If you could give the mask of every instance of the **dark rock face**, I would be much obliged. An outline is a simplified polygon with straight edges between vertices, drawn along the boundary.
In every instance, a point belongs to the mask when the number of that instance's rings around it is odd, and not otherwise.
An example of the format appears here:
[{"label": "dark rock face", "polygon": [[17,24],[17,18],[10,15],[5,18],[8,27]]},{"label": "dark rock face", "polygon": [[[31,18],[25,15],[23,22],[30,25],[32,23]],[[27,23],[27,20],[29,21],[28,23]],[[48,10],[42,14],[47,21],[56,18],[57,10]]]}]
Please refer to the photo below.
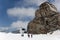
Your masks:
[{"label": "dark rock face", "polygon": [[53,5],[47,2],[45,2],[43,3],[38,7],[40,8],[36,10],[35,14],[35,18],[33,20],[28,23],[27,33],[28,32],[30,34],[46,34],[50,32],[52,32],[56,30],[60,29],[60,17],[59,19],[60,15],[57,11],[56,7]]}]

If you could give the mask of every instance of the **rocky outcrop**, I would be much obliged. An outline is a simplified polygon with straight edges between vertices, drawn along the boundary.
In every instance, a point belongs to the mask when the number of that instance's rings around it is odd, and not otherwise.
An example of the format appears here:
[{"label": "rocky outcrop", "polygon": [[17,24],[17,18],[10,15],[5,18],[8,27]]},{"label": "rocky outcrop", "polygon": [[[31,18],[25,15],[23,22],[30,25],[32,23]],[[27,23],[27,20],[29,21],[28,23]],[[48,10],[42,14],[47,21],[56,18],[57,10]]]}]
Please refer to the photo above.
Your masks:
[{"label": "rocky outcrop", "polygon": [[37,9],[35,13],[35,17],[32,21],[31,20],[28,24],[27,32],[30,34],[46,34],[50,32],[52,32],[56,30],[60,29],[60,17],[59,19],[60,15],[57,10],[56,7],[48,2],[46,2],[42,3],[39,7],[39,9]]}]

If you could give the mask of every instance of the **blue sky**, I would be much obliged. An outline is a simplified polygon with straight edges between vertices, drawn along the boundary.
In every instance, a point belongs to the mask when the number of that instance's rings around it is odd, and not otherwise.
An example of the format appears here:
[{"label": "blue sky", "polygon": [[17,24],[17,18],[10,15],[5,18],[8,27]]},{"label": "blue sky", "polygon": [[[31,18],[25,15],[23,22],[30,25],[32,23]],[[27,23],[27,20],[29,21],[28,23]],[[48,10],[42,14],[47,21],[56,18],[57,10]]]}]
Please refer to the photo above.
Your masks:
[{"label": "blue sky", "polygon": [[0,26],[9,26],[9,23],[10,25],[12,21],[13,21],[15,20],[11,20],[8,16],[6,11],[8,10],[6,9],[13,8],[16,1],[17,3],[17,0],[0,0]]},{"label": "blue sky", "polygon": [[[38,9],[38,7],[42,3],[48,0],[0,0],[0,30],[2,28],[3,29],[4,28],[8,29],[9,30],[13,29],[14,30],[13,28],[25,27],[24,26],[27,26],[29,21],[31,21],[34,18],[35,15],[34,13],[35,13],[36,9]],[[59,11],[60,10],[59,8],[60,8],[57,4],[60,3],[60,1],[59,0],[57,1],[58,0],[54,1],[54,0],[49,0],[49,2],[54,3],[55,2],[55,4]],[[18,26],[20,26],[18,27]],[[59,2],[58,1],[59,1]],[[58,2],[58,3],[57,2]]]}]

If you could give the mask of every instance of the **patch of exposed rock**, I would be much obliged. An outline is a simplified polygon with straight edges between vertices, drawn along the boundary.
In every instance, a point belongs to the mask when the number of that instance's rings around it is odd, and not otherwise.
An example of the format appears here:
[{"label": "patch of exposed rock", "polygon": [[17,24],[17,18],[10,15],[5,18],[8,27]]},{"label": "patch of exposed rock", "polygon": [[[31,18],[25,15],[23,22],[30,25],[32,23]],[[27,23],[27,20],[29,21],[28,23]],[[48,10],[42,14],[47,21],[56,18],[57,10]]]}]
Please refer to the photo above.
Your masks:
[{"label": "patch of exposed rock", "polygon": [[58,30],[60,29],[60,17],[59,19],[60,15],[55,6],[52,4],[48,2],[45,2],[43,3],[38,7],[40,8],[36,10],[35,14],[35,18],[33,20],[28,23],[27,33],[28,32],[30,34],[46,34],[50,32],[52,33],[53,31]]}]

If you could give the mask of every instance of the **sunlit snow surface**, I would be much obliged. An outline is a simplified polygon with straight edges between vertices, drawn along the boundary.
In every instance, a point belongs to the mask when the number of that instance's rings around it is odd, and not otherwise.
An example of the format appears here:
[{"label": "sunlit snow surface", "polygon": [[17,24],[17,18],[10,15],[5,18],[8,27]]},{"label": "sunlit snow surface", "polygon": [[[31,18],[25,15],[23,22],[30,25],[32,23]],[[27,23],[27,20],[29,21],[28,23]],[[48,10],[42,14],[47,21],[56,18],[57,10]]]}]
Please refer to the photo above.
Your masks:
[{"label": "sunlit snow surface", "polygon": [[50,33],[46,34],[35,35],[34,34],[32,38],[30,38],[26,35],[28,34],[24,34],[24,37],[21,36],[21,34],[17,34],[9,33],[1,33],[0,31],[0,40],[60,40],[60,31],[58,30],[56,31],[52,34],[48,34]]}]

